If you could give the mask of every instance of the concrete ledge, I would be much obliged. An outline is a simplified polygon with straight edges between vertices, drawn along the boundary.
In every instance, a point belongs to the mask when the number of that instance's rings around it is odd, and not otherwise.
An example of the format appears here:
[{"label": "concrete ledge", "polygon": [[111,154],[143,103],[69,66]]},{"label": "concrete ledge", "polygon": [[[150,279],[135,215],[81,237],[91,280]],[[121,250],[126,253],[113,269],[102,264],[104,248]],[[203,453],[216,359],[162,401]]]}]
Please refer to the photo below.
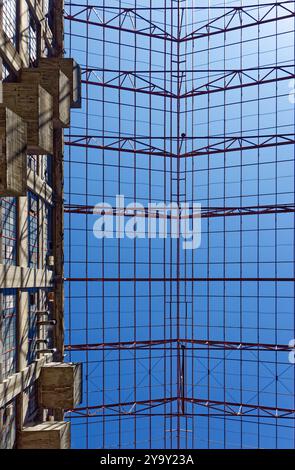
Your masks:
[{"label": "concrete ledge", "polygon": [[82,402],[82,363],[73,363],[49,362],[42,369],[39,382],[39,390],[40,404],[43,408],[52,409],[72,409]]},{"label": "concrete ledge", "polygon": [[22,288],[45,287],[51,287],[53,279],[53,272],[49,270],[36,269],[24,267],[4,265],[0,264],[0,288]]},{"label": "concrete ledge", "polygon": [[5,380],[0,384],[0,407],[4,406],[23,391],[31,385],[39,378],[41,371],[42,367],[48,362],[52,361],[52,354],[45,354],[45,355],[31,364],[22,371],[12,375]]},{"label": "concrete ledge", "polygon": [[70,449],[70,423],[63,421],[48,421],[41,423],[34,423],[30,426],[23,428],[18,434],[18,441],[17,448],[22,449]]}]

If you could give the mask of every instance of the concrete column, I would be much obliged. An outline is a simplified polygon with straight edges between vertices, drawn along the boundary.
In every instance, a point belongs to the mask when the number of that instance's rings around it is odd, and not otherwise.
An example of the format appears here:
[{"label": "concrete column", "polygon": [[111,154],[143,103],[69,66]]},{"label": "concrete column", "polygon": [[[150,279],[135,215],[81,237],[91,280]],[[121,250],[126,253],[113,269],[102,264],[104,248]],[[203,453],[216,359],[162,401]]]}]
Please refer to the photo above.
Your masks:
[{"label": "concrete column", "polygon": [[[18,302],[17,317],[17,342],[18,346],[17,359],[17,370],[21,371],[26,368],[27,364],[28,344],[28,321],[29,307],[28,300],[29,302],[29,297],[28,293],[18,290],[17,298]],[[21,429],[23,425],[24,419],[25,413],[26,415],[27,404],[24,398],[24,394],[19,394],[17,401],[17,428]]]},{"label": "concrete column", "polygon": [[25,66],[29,66],[28,49],[28,38],[27,40],[29,24],[28,23],[28,6],[25,0],[19,0],[19,54],[22,61]]},{"label": "concrete column", "polygon": [[[2,382],[3,378],[3,345],[2,326],[2,315],[1,313],[0,322],[0,383]],[[2,312],[3,304],[3,295],[4,294],[0,293],[0,312]]]},{"label": "concrete column", "polygon": [[[18,289],[18,291],[17,331],[19,348],[18,349],[18,370],[22,370],[26,365],[26,356],[28,349],[28,334],[27,330],[28,318],[28,293]],[[28,267],[28,206],[27,197],[20,197],[18,200],[18,266]]]},{"label": "concrete column", "polygon": [[[27,292],[18,289],[17,294],[17,342],[18,346],[17,355],[17,370],[22,371],[27,365],[28,341],[28,329],[29,307],[28,303],[29,297]],[[18,197],[18,265],[26,267],[28,266],[28,197]],[[25,412],[24,405],[23,394],[20,394],[17,400],[17,428],[22,429]]]},{"label": "concrete column", "polygon": [[17,327],[17,340],[18,347],[17,370],[19,371],[23,370],[27,365],[28,343],[28,328],[29,306],[29,297],[28,292],[24,292],[18,289],[18,298]]},{"label": "concrete column", "polygon": [[45,244],[46,242],[44,230],[45,218],[45,206],[44,202],[40,197],[39,201],[38,220],[38,242],[39,246],[38,261],[38,268],[40,269],[44,269],[46,260],[45,259]]},{"label": "concrete column", "polygon": [[18,249],[18,266],[28,267],[28,197],[18,197],[18,238],[19,242]]}]

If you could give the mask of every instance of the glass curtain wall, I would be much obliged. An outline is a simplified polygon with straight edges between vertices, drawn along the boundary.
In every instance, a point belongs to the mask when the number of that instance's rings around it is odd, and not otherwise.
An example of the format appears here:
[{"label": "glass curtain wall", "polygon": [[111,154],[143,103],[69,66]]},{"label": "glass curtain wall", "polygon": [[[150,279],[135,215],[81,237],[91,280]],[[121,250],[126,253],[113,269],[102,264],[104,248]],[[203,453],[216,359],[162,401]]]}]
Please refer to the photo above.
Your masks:
[{"label": "glass curtain wall", "polygon": [[[258,2],[155,0],[127,1],[104,0],[100,2],[65,3],[66,49],[82,66],[82,110],[73,113],[72,127],[66,135],[65,174],[65,242],[66,354],[70,360],[84,362],[84,396],[80,408],[67,413],[72,422],[73,447],[102,448],[294,448],[294,364],[289,343],[295,337],[294,310],[294,2]],[[175,237],[173,211],[163,218],[161,210],[171,203],[189,205],[188,215],[179,220],[201,228],[201,245],[190,249],[184,247],[184,236]],[[160,206],[153,228],[147,236],[154,212],[149,203]],[[100,238],[97,227],[105,215],[104,237]],[[194,211],[193,204],[201,204],[201,218]]]}]

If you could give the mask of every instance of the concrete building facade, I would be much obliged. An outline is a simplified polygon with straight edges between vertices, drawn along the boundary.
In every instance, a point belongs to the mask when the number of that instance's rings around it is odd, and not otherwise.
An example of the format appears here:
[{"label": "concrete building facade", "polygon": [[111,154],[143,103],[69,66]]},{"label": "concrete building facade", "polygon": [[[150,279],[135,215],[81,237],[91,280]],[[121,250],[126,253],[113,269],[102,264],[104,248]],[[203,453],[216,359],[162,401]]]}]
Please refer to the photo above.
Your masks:
[{"label": "concrete building facade", "polygon": [[69,126],[70,108],[79,106],[79,67],[70,59],[64,59],[63,44],[63,0],[3,0],[0,6],[0,49],[1,63],[0,136],[2,145],[0,151],[0,218],[1,226],[0,279],[0,448],[56,448],[69,446],[69,424],[64,422],[64,407],[78,402],[80,398],[79,383],[80,365],[64,364],[63,313],[63,136],[64,128]]}]

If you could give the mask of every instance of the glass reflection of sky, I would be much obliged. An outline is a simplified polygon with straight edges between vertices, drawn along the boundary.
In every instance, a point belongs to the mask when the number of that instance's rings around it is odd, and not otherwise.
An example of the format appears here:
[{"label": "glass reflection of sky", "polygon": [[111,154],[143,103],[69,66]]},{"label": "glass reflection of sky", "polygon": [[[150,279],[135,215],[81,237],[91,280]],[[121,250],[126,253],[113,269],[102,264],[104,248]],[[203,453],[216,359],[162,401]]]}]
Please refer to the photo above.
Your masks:
[{"label": "glass reflection of sky", "polygon": [[[84,282],[66,283],[66,343],[74,344],[175,338],[177,334],[177,310],[180,338],[287,344],[294,336],[294,282],[230,282],[180,281],[178,295],[176,281],[147,282]],[[92,205],[102,201],[114,205],[116,194],[124,194],[126,203],[170,202],[176,198],[178,176],[180,201],[199,202],[204,206],[250,206],[294,202],[294,145],[287,145],[186,158],[182,158],[178,174],[176,159],[103,150],[67,147],[65,158],[65,203]],[[294,20],[287,19],[184,42],[180,46],[180,63],[177,65],[177,44],[171,41],[75,22],[66,22],[66,49],[83,67],[121,70],[146,71],[140,76],[171,92],[177,92],[176,70],[186,70],[182,86],[183,93],[203,85],[218,77],[218,71],[294,64]],[[176,403],[168,403],[153,410],[159,416],[116,416],[100,411],[92,418],[72,418],[72,447],[107,448],[174,448],[180,443],[181,448],[294,448],[294,419],[216,416],[213,409],[188,404],[186,411],[192,416],[170,417],[176,410]],[[179,251],[179,278],[294,277],[294,216],[290,214],[202,219],[202,245],[197,251]],[[186,396],[190,397],[294,409],[294,365],[289,364],[287,352],[255,351],[191,350],[186,350]],[[191,139],[184,144],[184,153],[199,147],[199,136],[283,134],[294,132],[294,106],[289,99],[290,80],[269,83],[196,96],[181,100],[178,129]],[[96,239],[92,234],[95,215],[65,214],[65,277],[175,278],[177,274],[177,244],[176,240],[144,239]],[[81,406],[155,399],[176,396],[177,367],[176,351],[168,345],[165,350],[68,352],[67,359],[84,362],[84,400]],[[151,136],[150,144],[175,152],[176,144],[156,138],[177,136],[177,99],[90,85],[83,85],[83,108],[72,113],[71,134],[117,136]],[[184,12],[182,34],[187,34],[226,12],[236,2],[204,1],[203,6],[222,6],[218,9],[188,9]],[[176,10],[158,11],[140,10],[141,16],[150,20],[170,34],[177,35],[177,14]],[[101,17],[107,18],[114,13],[108,7],[175,6],[176,2],[160,0],[122,1],[99,1]],[[200,2],[192,1],[181,2],[183,7],[199,6]],[[144,27],[145,21],[137,18],[135,24],[138,29]],[[111,79],[111,72],[100,73],[102,80]],[[66,11],[73,13],[79,8],[66,6]],[[260,18],[266,7],[260,6]],[[260,2],[242,2],[246,5]]]}]

